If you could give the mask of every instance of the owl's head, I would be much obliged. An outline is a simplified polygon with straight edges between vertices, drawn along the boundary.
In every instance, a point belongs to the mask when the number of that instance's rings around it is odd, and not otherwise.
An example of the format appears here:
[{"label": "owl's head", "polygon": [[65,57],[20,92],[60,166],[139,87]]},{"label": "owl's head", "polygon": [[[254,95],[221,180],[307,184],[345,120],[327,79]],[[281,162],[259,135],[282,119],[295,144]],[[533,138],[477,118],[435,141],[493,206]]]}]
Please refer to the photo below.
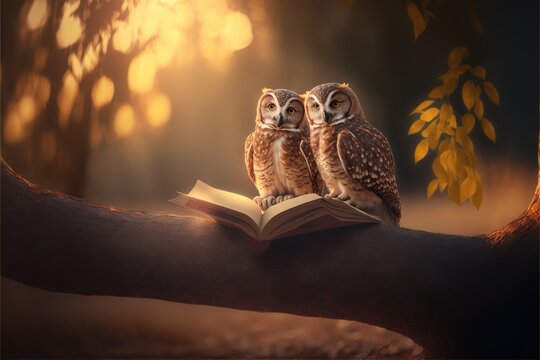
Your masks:
[{"label": "owl's head", "polygon": [[292,91],[285,89],[268,89],[264,88],[262,96],[258,100],[256,123],[271,128],[287,130],[288,129],[298,129],[302,124],[304,116],[304,111],[303,100],[300,95]]},{"label": "owl's head", "polygon": [[349,118],[355,115],[360,115],[363,119],[363,111],[357,96],[347,84],[331,83],[327,83],[316,86],[307,93],[305,97],[305,109],[307,116],[310,125],[320,125],[333,124],[344,121]]}]

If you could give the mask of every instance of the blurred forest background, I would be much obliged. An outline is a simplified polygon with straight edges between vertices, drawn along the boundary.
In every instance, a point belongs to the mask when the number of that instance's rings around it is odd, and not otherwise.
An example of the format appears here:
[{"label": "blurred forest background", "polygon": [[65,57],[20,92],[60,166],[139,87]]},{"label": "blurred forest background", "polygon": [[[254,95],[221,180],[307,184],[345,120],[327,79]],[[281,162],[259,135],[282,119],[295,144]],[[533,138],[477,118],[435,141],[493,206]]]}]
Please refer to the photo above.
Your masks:
[{"label": "blurred forest background", "polygon": [[[538,1],[415,1],[419,8],[427,7],[432,14],[425,32],[415,39],[405,0],[292,1],[246,0],[141,0],[1,1],[1,148],[3,159],[28,180],[72,195],[117,206],[178,211],[164,202],[178,191],[188,191],[198,178],[219,188],[253,196],[256,191],[246,173],[243,160],[244,138],[253,130],[256,102],[263,87],[291,89],[301,93],[322,82],[348,82],[359,96],[368,119],[388,137],[396,158],[398,182],[402,196],[403,226],[425,230],[465,234],[477,234],[505,224],[525,209],[534,191],[537,168],[539,93]],[[421,348],[410,340],[380,328],[347,321],[305,318],[280,314],[262,314],[150,300],[79,296],[49,293],[2,279],[2,354],[13,356],[81,356],[314,357],[419,356]],[[409,114],[437,83],[437,77],[446,71],[448,54],[454,47],[468,47],[472,63],[484,66],[500,94],[500,107],[487,105],[485,110],[498,133],[494,144],[478,132],[472,134],[484,187],[483,203],[478,211],[469,202],[458,206],[439,193],[427,201],[426,186],[432,176],[429,160],[414,165],[414,152],[418,139],[406,134],[413,121]]]}]

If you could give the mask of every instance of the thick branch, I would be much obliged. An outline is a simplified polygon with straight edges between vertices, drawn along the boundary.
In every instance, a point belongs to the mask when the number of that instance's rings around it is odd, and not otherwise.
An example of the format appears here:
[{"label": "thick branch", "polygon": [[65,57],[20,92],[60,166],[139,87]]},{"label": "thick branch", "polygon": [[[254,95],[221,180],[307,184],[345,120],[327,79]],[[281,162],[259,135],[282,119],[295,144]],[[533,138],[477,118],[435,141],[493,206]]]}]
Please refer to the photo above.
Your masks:
[{"label": "thick branch", "polygon": [[118,210],[94,205],[85,201],[46,191],[24,181],[3,163],[2,172],[1,249],[2,275],[27,284],[51,290],[85,294],[143,297],[261,311],[271,311],[356,320],[378,325],[405,334],[425,347],[435,356],[469,357],[476,356],[537,356],[538,349],[538,218],[514,241],[493,246],[486,237],[466,237],[436,234],[378,225],[360,226],[328,231],[275,241],[265,253],[257,254],[247,249],[243,235],[206,219]]}]

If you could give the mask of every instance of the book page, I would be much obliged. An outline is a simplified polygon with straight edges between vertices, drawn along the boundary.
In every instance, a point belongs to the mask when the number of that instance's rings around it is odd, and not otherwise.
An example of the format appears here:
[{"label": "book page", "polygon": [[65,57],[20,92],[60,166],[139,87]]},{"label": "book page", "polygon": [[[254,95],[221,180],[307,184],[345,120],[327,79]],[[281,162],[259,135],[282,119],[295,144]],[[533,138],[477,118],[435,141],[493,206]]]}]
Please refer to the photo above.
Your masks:
[{"label": "book page", "polygon": [[288,211],[301,205],[315,201],[321,199],[321,197],[314,193],[309,193],[311,194],[302,195],[292,199],[287,200],[277,204],[270,207],[263,213],[262,218],[260,224],[261,232],[264,228],[273,217],[281,213]]},{"label": "book page", "polygon": [[260,207],[252,200],[244,196],[230,192],[214,188],[199,180],[198,180],[194,187],[187,195],[188,196],[195,199],[199,199],[208,203],[212,203],[224,208],[227,208],[237,212],[244,213],[254,221],[254,223],[260,226],[262,214]]}]

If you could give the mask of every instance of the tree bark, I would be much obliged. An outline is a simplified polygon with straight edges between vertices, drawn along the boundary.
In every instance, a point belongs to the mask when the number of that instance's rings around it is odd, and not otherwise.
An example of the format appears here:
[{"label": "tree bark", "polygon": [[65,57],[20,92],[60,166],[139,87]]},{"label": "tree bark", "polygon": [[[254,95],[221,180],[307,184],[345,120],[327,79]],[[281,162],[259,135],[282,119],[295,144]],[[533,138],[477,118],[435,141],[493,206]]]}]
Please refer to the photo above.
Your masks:
[{"label": "tree bark", "polygon": [[1,262],[1,275],[26,284],[49,290],[94,295],[108,295],[153,298],[186,303],[203,304],[258,311],[282,312],[302,315],[356,320],[380,326],[404,334],[423,346],[431,356],[460,358],[489,357],[538,357],[539,318],[539,188],[529,209],[512,225],[492,234],[470,237],[422,232],[381,225],[364,225],[326,231],[274,241],[265,253],[256,253],[245,247],[245,235],[202,218],[115,209],[49,191],[24,180],[3,162],[1,178]]}]

